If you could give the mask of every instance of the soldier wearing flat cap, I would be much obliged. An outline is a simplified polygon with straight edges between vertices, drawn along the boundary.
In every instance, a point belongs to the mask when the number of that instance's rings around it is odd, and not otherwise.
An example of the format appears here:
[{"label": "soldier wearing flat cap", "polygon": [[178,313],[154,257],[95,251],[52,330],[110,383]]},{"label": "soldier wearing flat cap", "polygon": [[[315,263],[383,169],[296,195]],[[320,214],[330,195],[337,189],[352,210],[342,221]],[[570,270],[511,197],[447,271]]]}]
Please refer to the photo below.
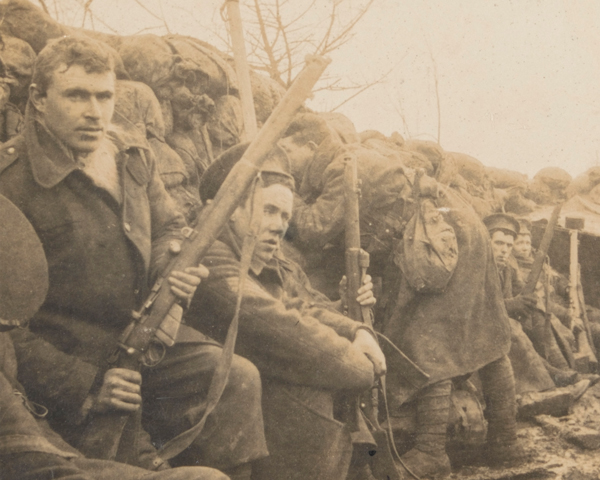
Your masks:
[{"label": "soldier wearing flat cap", "polygon": [[[344,392],[354,398],[372,385],[375,375],[385,372],[385,359],[370,330],[362,324],[342,315],[340,302],[334,303],[312,288],[304,272],[294,263],[283,256],[279,248],[292,216],[294,181],[286,170],[287,159],[277,147],[255,183],[254,190],[235,211],[224,231],[203,260],[212,274],[203,281],[191,306],[189,318],[196,319],[193,327],[222,342],[234,313],[240,284],[239,273],[243,269],[249,274],[243,284],[236,352],[250,360],[259,368],[263,382],[263,411],[269,457],[253,466],[253,479],[318,479],[341,480],[346,479],[353,447],[352,430],[365,433],[367,441],[374,441],[366,429],[352,426],[334,413],[334,401]],[[223,153],[208,169],[201,181],[201,194],[205,202],[213,197],[230,170],[241,157],[247,146],[239,145]],[[359,290],[357,300],[364,306],[374,305],[370,276]],[[250,259],[247,245],[251,225],[260,225]]]},{"label": "soldier wearing flat cap", "polygon": [[522,295],[518,294],[524,285],[518,270],[518,265],[512,254],[515,241],[520,231],[520,225],[518,220],[509,214],[497,213],[487,216],[483,221],[490,234],[494,260],[497,266],[501,281],[506,308],[511,318],[517,318],[536,306],[537,300],[534,295]]}]

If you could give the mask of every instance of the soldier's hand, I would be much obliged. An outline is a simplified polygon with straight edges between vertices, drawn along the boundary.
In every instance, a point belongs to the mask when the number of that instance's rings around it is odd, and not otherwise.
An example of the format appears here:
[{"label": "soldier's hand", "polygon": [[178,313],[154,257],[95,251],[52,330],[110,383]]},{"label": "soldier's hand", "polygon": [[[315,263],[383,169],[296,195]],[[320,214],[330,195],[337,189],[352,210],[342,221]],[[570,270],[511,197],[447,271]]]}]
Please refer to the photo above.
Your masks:
[{"label": "soldier's hand", "polygon": [[359,288],[358,292],[357,301],[361,306],[368,307],[373,307],[376,303],[376,299],[373,293],[373,284],[371,275],[366,275],[363,281],[363,285]]},{"label": "soldier's hand", "polygon": [[[368,307],[373,307],[376,303],[376,299],[373,294],[373,286],[372,277],[369,275],[365,275],[362,286],[358,290],[356,300],[361,306]],[[347,277],[343,276],[339,286],[339,292],[343,308],[347,308]]]},{"label": "soldier's hand", "polygon": [[537,297],[534,295],[518,295],[514,297],[505,301],[507,311],[511,317],[516,317],[520,315],[526,315],[530,310],[534,309],[537,305]]},{"label": "soldier's hand", "polygon": [[381,376],[385,374],[387,369],[385,356],[384,355],[372,334],[368,331],[364,329],[359,329],[352,344],[356,348],[357,348],[370,360],[373,365],[374,372],[376,376]]},{"label": "soldier's hand", "polygon": [[171,287],[171,291],[181,300],[189,304],[196,290],[202,279],[206,279],[210,273],[204,265],[200,265],[197,267],[189,267],[183,271],[172,271],[168,280]]},{"label": "soldier's hand", "polygon": [[104,376],[104,380],[100,390],[94,400],[92,411],[101,413],[112,410],[119,410],[129,412],[133,412],[139,409],[142,402],[141,391],[141,386],[142,378],[139,372],[127,369],[118,368],[114,368],[107,371]]}]

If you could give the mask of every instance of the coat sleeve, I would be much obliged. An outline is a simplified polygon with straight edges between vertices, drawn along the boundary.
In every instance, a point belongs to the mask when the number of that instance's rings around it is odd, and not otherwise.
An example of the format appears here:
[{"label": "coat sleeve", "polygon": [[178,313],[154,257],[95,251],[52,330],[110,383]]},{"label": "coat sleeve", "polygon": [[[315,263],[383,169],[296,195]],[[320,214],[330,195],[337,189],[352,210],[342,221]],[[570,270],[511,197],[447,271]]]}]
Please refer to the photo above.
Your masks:
[{"label": "coat sleeve", "polygon": [[152,244],[152,249],[150,269],[150,280],[152,281],[156,276],[167,264],[172,256],[168,253],[169,243],[173,240],[182,240],[182,235],[181,230],[186,224],[183,214],[178,211],[174,201],[167,192],[159,174],[155,157],[149,150],[146,154],[150,169],[151,176],[147,189],[147,194],[150,206],[151,220]]},{"label": "coat sleeve", "polygon": [[335,159],[324,171],[323,189],[317,198],[312,202],[307,202],[298,195],[295,195],[294,204],[294,211],[289,234],[293,241],[312,248],[321,248],[340,234],[344,229],[344,178],[343,163]]},{"label": "coat sleeve", "polygon": [[50,410],[59,414],[72,423],[77,423],[80,419],[78,414],[86,398],[94,387],[99,370],[97,366],[88,363],[75,356],[62,352],[40,336],[35,334],[28,329],[17,329],[10,332],[13,342],[18,361],[18,377],[32,399],[42,404]]},{"label": "coat sleeve", "polygon": [[357,330],[363,327],[363,324],[352,320],[345,316],[336,308],[336,304],[328,299],[324,294],[313,288],[307,276],[296,263],[286,259],[286,266],[284,272],[285,276],[284,281],[286,285],[286,291],[291,293],[291,298],[283,302],[287,308],[296,308],[302,315],[313,317],[334,330],[339,335],[353,342]]},{"label": "coat sleeve", "polygon": [[[361,390],[369,387],[373,380],[373,368],[366,356],[351,347],[351,342],[312,316],[304,315],[297,309],[289,308],[270,294],[254,279],[248,278],[243,289],[236,353],[247,358],[255,364],[264,376],[295,384],[335,390],[344,389],[354,389]],[[239,264],[224,244],[213,246],[205,261],[211,273],[208,279],[202,282],[197,292],[191,309],[186,316],[187,323],[222,342],[234,314],[238,285]]]}]

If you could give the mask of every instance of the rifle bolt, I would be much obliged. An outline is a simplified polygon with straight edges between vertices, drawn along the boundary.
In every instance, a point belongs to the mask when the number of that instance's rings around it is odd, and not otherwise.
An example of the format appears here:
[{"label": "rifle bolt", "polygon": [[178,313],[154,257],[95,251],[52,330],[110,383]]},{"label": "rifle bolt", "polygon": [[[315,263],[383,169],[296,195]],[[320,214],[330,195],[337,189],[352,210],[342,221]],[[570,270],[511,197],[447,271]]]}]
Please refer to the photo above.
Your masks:
[{"label": "rifle bolt", "polygon": [[360,406],[363,410],[364,409],[366,408],[366,404],[365,403],[361,403]]},{"label": "rifle bolt", "polygon": [[128,347],[126,351],[128,355],[133,355],[135,353],[135,349],[132,347]]}]

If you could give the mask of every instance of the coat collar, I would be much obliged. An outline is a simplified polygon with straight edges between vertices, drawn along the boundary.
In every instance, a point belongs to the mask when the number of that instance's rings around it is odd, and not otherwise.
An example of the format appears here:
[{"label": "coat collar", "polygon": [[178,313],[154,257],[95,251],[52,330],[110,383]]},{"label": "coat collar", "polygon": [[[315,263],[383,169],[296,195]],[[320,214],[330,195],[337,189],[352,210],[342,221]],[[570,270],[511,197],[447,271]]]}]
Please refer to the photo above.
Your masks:
[{"label": "coat collar", "polygon": [[[34,178],[39,185],[45,188],[52,188],[61,182],[73,171],[78,169],[77,162],[72,153],[44,124],[32,105],[29,102],[26,108],[24,133],[29,158]],[[150,149],[145,137],[137,136],[116,129],[108,132],[109,139],[114,142],[120,152],[135,148]]]}]

